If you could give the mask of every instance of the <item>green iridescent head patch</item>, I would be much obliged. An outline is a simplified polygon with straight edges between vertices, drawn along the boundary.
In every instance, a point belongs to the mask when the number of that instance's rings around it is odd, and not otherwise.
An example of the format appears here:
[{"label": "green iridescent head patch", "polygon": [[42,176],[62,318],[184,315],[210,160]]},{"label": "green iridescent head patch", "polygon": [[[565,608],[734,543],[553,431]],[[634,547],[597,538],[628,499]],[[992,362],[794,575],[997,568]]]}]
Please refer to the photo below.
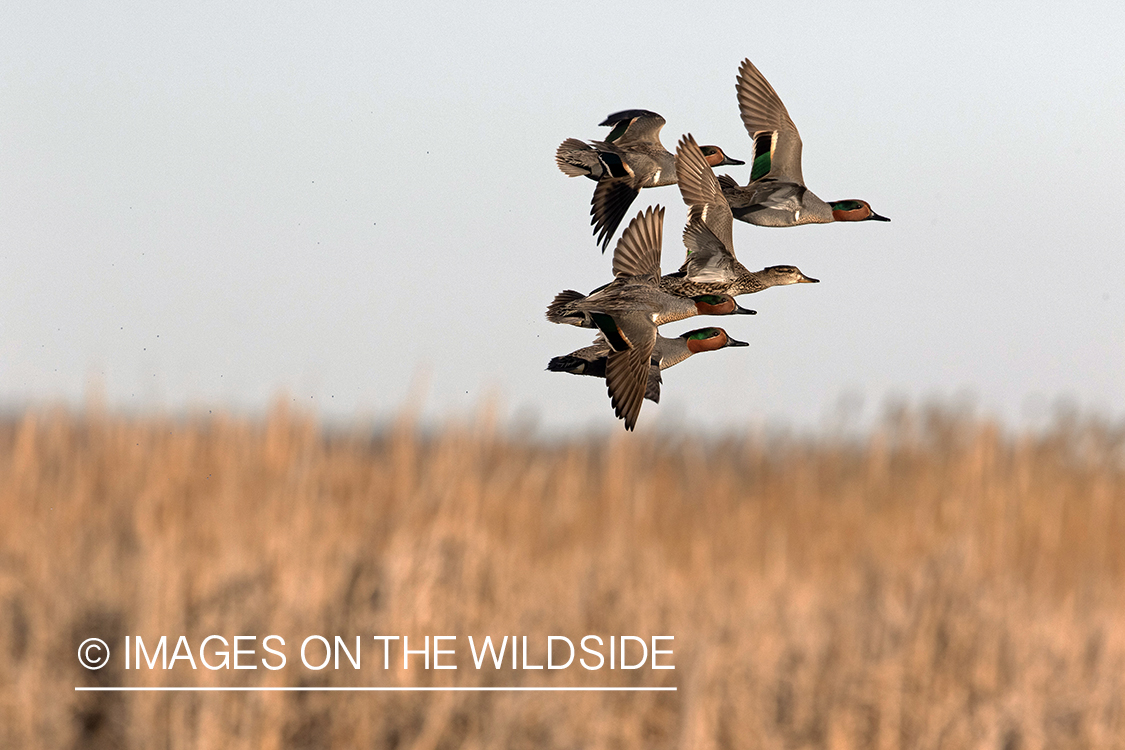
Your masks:
[{"label": "green iridescent head patch", "polygon": [[700,295],[692,298],[697,302],[701,302],[708,305],[714,306],[722,304],[727,301],[725,297],[717,295]]},{"label": "green iridescent head patch", "polygon": [[720,331],[716,328],[705,328],[694,331],[686,335],[686,338],[690,340],[702,340],[712,338],[719,335]]}]

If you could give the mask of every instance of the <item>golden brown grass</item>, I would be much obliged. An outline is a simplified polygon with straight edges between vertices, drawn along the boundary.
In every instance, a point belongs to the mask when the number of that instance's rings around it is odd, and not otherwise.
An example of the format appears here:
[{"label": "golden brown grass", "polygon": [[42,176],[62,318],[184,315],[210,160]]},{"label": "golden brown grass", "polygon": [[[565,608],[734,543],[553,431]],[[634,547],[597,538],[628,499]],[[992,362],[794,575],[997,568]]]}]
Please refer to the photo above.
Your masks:
[{"label": "golden brown grass", "polygon": [[[378,432],[324,430],[310,417],[277,408],[263,422],[222,415],[179,419],[33,409],[0,423],[0,744],[4,747],[223,748],[998,748],[1125,748],[1125,428],[1075,419],[1040,435],[1008,436],[988,422],[939,411],[901,412],[862,441],[745,435],[705,441],[688,436],[615,435],[606,439],[532,440],[493,429],[485,419],[424,434],[407,419]],[[101,672],[86,672],[75,661],[76,644],[91,634],[119,644],[125,635],[202,637],[211,634],[459,635],[459,654],[466,635],[675,635],[675,671],[530,672],[457,670],[232,672],[123,671],[119,655]],[[114,694],[74,693],[75,685],[295,685],[676,685],[678,693],[523,694]]]}]

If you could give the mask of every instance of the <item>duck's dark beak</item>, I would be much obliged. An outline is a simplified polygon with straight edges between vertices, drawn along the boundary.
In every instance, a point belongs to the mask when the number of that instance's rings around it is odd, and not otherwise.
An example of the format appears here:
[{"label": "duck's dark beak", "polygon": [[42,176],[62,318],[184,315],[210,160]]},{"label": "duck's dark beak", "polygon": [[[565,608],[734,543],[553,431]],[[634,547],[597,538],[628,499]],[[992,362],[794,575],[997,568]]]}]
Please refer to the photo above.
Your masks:
[{"label": "duck's dark beak", "polygon": [[755,310],[744,308],[739,305],[735,301],[736,309],[733,314],[746,315],[756,315],[757,311]]},{"label": "duck's dark beak", "polygon": [[728,336],[727,347],[748,347],[749,343],[747,342],[736,340]]},{"label": "duck's dark beak", "polygon": [[866,220],[873,220],[885,222],[890,222],[891,220],[889,218],[879,215],[872,211],[870,216],[868,216]]},{"label": "duck's dark beak", "polygon": [[741,160],[731,158],[723,153],[724,159],[718,166],[734,166],[743,165],[746,163]]}]

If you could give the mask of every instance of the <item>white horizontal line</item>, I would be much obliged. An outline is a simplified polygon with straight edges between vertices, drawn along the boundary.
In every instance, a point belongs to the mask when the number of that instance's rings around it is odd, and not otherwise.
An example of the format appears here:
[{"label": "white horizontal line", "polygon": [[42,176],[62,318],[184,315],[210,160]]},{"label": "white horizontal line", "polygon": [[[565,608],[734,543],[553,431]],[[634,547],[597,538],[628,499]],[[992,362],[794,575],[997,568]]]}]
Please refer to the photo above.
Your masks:
[{"label": "white horizontal line", "polygon": [[519,687],[423,687],[419,686],[401,687],[300,687],[292,686],[270,687],[82,687],[76,686],[74,691],[103,692],[609,692],[677,691],[677,687]]}]

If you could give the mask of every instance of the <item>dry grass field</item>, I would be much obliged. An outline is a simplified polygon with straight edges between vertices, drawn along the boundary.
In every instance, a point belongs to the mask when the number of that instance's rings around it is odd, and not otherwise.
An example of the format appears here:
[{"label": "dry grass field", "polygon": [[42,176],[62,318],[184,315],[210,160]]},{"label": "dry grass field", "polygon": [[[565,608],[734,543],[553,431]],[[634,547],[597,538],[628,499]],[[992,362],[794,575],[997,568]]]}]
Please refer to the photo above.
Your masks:
[{"label": "dry grass field", "polygon": [[[940,410],[902,410],[865,437],[630,435],[551,441],[497,428],[488,417],[427,431],[405,418],[380,430],[327,430],[313,418],[278,407],[263,421],[218,414],[179,418],[35,409],[0,419],[0,746],[7,748],[491,748],[576,750],[580,748],[994,748],[1004,750],[1125,747],[1125,426],[1065,418],[1042,434],[1012,435],[981,419]],[[547,635],[674,635],[674,670],[473,670],[464,637],[529,635],[532,663],[541,663]],[[284,634],[289,662],[284,670],[123,669],[124,636],[187,637]],[[548,693],[521,692],[92,693],[73,688],[99,686],[677,686],[677,692]],[[380,668],[372,635],[457,635],[458,670]],[[297,644],[307,634],[364,636],[364,666],[314,671],[298,665]],[[87,672],[75,659],[79,642],[98,635],[116,651],[107,668]]]}]

